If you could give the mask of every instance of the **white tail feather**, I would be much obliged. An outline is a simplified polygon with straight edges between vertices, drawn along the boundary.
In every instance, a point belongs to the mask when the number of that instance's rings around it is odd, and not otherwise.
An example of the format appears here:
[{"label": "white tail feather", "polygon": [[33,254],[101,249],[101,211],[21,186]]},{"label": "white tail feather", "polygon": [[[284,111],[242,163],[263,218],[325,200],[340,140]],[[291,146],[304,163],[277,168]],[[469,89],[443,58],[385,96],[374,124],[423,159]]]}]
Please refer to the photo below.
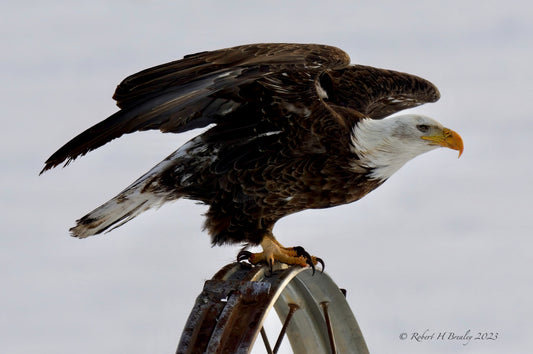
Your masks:
[{"label": "white tail feather", "polygon": [[[94,210],[77,221],[77,225],[70,229],[71,235],[79,238],[83,238],[101,233],[105,231],[109,232],[115,228],[124,224],[143,212],[151,208],[157,208],[167,201],[179,198],[176,190],[168,191],[162,191],[158,186],[158,177],[167,169],[179,164],[179,159],[187,156],[198,149],[203,149],[204,146],[201,140],[201,135],[188,142],[133,183],[118,195],[104,204]],[[187,180],[184,175],[180,181],[183,182]]]},{"label": "white tail feather", "polygon": [[109,231],[122,225],[148,209],[161,206],[165,201],[164,195],[157,195],[151,192],[147,192],[141,193],[137,185],[137,188],[127,189],[114,198],[94,210],[77,221],[77,225],[70,229],[71,235],[75,237],[82,238],[98,234],[104,231]]},{"label": "white tail feather", "polygon": [[78,220],[76,225],[70,229],[71,235],[74,237],[83,238],[98,234],[105,231],[109,231],[124,224],[143,212],[151,208],[158,208],[168,200],[168,192],[155,192],[153,187],[157,186],[157,178],[164,169],[168,168],[171,164],[172,160],[167,158],[137,180],[115,197],[89,213]]}]

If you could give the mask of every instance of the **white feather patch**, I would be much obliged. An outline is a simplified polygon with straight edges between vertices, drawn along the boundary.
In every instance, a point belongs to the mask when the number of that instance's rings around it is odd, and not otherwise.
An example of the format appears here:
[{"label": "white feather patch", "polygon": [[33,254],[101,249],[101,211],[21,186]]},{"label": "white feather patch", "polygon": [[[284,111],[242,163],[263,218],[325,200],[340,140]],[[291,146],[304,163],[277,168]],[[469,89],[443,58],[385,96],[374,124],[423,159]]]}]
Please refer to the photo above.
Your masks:
[{"label": "white feather patch", "polygon": [[430,118],[419,115],[404,115],[378,120],[368,118],[360,121],[352,130],[352,147],[353,151],[360,159],[358,164],[372,170],[369,178],[381,180],[385,180],[390,177],[408,161],[421,154],[436,148],[436,146],[428,144],[425,140],[421,139],[420,134],[416,128],[416,124],[425,123],[434,125],[439,123]]},{"label": "white feather patch", "polygon": [[328,98],[328,94],[327,93],[323,88],[317,80],[316,84],[316,88],[318,95],[321,99],[326,99]]}]

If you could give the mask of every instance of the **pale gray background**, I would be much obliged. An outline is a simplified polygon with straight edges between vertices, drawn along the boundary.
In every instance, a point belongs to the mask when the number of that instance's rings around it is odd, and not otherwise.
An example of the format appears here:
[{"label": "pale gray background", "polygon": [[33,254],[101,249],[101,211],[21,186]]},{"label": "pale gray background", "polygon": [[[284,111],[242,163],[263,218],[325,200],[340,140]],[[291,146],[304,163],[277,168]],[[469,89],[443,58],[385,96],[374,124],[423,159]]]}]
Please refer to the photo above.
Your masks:
[{"label": "pale gray background", "polygon": [[[464,136],[465,154],[459,161],[454,151],[441,149],[415,159],[380,188],[358,203],[326,210],[303,212],[280,221],[274,232],[285,245],[302,245],[326,261],[327,271],[339,285],[348,289],[348,298],[372,353],[524,353],[533,351],[532,264],[532,118],[533,5],[525,1],[422,1],[399,1],[187,1],[82,1],[4,2],[0,5],[2,130],[1,153],[0,340],[1,353],[173,353],[189,311],[205,280],[234,258],[239,247],[210,248],[209,237],[201,231],[203,207],[184,200],[143,215],[110,234],[82,240],[70,238],[67,231],[76,219],[111,197],[191,137],[147,132],[121,138],[63,168],[37,177],[45,159],[70,138],[116,111],[111,95],[119,81],[136,71],[200,51],[256,42],[313,42],[339,46],[350,54],[353,62],[409,72],[429,79],[440,88],[442,100],[415,110],[430,115]],[[424,332],[498,331],[497,341],[452,342],[399,340],[400,333]]]}]

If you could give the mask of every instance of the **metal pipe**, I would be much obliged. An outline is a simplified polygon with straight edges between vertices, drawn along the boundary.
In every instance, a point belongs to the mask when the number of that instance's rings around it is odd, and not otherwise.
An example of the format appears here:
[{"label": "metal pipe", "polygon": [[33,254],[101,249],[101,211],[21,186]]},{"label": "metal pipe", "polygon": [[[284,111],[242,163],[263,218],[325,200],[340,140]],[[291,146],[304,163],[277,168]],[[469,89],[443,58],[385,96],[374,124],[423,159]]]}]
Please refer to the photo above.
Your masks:
[{"label": "metal pipe", "polygon": [[299,309],[298,305],[293,303],[289,303],[289,311],[285,320],[282,328],[279,335],[274,348],[273,353],[276,354],[279,349],[280,346],[289,324],[295,311]]},{"label": "metal pipe", "polygon": [[260,333],[265,346],[266,350],[268,354],[273,354],[273,352],[270,345],[268,338],[265,331],[264,327],[261,327]]},{"label": "metal pipe", "polygon": [[330,346],[332,354],[336,354],[337,353],[334,336],[332,327],[331,322],[328,311],[329,302],[328,301],[324,301],[320,303],[320,304],[323,310],[327,328],[328,332]]}]

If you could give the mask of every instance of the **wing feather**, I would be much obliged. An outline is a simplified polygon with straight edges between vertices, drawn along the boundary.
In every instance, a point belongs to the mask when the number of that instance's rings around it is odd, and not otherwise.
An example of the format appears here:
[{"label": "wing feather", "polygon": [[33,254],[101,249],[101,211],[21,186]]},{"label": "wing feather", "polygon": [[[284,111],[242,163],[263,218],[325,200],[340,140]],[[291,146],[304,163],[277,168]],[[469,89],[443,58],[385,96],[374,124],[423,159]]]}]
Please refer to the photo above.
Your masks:
[{"label": "wing feather", "polygon": [[64,145],[47,160],[41,173],[60,164],[66,160],[66,164],[124,134],[157,128],[163,132],[180,132],[220,122],[221,117],[238,110],[247,111],[242,107],[249,105],[250,93],[240,91],[247,85],[266,77],[293,70],[331,68],[348,65],[350,61],[348,55],[338,48],[323,45],[305,44],[279,44],[255,44],[189,55],[183,59],[144,70],[125,79],[117,88],[113,96],[121,110],[106,119],[83,132]]},{"label": "wing feather", "polygon": [[367,117],[375,119],[381,119],[402,110],[437,101],[441,97],[438,89],[429,81],[414,75],[395,71],[360,65],[353,65],[337,70],[328,70],[320,76],[320,85],[327,95],[326,102],[330,104],[353,109]]}]

